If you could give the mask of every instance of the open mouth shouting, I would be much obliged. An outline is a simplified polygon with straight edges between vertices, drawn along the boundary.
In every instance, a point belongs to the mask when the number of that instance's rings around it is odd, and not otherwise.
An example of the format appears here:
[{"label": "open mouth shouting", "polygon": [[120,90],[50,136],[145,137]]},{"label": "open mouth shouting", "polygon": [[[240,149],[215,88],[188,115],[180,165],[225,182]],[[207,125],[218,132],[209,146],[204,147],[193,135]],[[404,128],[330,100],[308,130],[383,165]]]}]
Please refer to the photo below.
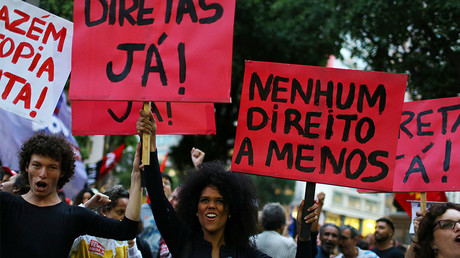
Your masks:
[{"label": "open mouth shouting", "polygon": [[35,183],[37,191],[41,192],[46,190],[46,189],[48,185],[45,181],[38,181],[37,183],[36,181],[36,185]]}]

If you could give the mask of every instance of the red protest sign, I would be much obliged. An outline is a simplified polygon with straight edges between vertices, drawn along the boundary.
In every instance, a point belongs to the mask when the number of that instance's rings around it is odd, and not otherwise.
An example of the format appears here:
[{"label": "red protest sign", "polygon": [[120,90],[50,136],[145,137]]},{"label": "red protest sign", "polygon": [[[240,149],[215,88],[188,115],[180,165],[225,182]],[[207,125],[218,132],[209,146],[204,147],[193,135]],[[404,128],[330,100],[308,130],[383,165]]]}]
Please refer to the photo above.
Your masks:
[{"label": "red protest sign", "polygon": [[460,135],[459,131],[460,119],[460,97],[437,99],[410,102],[404,103],[404,106],[401,119],[400,134],[398,144],[393,192],[417,192],[440,191],[459,191],[460,175],[456,172],[460,170],[460,161],[455,158],[460,156]]},{"label": "red protest sign", "polygon": [[322,183],[379,190],[391,189],[399,125],[399,120],[394,117],[400,117],[407,76],[403,75],[285,64],[261,62],[246,62],[241,104],[232,162],[232,170],[268,176]]},{"label": "red protest sign", "polygon": [[[142,108],[143,102],[111,101],[72,101],[72,135],[132,135],[137,134],[135,126],[137,120],[139,116],[139,112]],[[162,102],[151,102],[151,109],[156,119],[158,126],[158,134],[216,134],[214,111],[214,107],[213,103],[202,103]]]},{"label": "red protest sign", "polygon": [[177,1],[127,1],[89,0],[74,2],[74,23],[75,33],[72,57],[72,67],[70,100],[121,100],[144,101],[224,102],[230,101],[233,26],[235,7],[235,0],[221,0],[205,1],[199,0]]},{"label": "red protest sign", "polygon": [[70,71],[70,62],[73,30],[72,23],[23,1],[3,0],[0,5],[0,107],[8,111],[43,125],[48,125],[52,118],[53,113],[66,82]]}]

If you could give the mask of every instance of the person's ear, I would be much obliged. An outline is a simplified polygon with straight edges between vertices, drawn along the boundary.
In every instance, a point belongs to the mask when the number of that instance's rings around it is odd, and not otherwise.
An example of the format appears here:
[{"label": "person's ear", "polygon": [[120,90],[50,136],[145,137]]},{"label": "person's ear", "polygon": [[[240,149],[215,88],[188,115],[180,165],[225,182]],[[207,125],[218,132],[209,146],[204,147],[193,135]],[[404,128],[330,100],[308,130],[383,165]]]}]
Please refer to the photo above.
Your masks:
[{"label": "person's ear", "polygon": [[14,195],[18,195],[20,193],[20,189],[16,187],[13,187],[13,193]]}]

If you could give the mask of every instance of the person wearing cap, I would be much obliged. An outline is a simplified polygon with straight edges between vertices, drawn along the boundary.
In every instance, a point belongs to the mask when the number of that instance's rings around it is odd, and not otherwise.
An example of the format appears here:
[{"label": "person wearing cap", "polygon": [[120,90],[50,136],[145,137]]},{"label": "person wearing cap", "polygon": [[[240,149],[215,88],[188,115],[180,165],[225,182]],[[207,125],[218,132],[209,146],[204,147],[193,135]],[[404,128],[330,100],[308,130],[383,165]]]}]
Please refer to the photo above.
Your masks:
[{"label": "person wearing cap", "polygon": [[5,166],[1,166],[0,168],[2,173],[0,174],[2,174],[1,179],[2,177],[2,181],[0,182],[6,181],[11,177],[17,174],[14,170],[12,170],[9,168]]},{"label": "person wearing cap", "polygon": [[0,192],[0,253],[2,258],[19,257],[68,257],[74,239],[81,235],[90,234],[98,237],[111,238],[118,240],[127,240],[135,238],[138,232],[140,216],[141,197],[140,168],[140,145],[138,145],[134,158],[131,179],[130,197],[127,206],[127,210],[124,217],[121,221],[104,217],[82,207],[68,205],[60,200],[57,193],[70,179],[75,171],[75,154],[72,147],[63,136],[39,133],[29,138],[21,147],[19,166],[21,172],[26,175],[31,189],[25,195],[14,195],[4,192]]},{"label": "person wearing cap", "polygon": [[397,248],[393,245],[392,240],[394,233],[395,228],[391,220],[387,218],[383,217],[375,221],[376,225],[374,235],[375,239],[375,243],[374,248],[370,250],[374,252],[381,258],[403,258],[404,256],[401,250]]}]

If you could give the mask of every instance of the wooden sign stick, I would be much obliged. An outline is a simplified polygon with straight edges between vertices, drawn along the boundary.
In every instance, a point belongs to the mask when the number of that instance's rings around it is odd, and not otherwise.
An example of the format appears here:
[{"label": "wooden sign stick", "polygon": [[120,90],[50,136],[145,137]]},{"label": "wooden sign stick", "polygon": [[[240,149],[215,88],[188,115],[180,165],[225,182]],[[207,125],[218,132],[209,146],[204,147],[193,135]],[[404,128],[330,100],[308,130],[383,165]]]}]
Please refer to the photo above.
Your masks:
[{"label": "wooden sign stick", "polygon": [[[142,136],[142,164],[146,165],[150,165],[150,135],[144,133]],[[143,108],[144,112],[150,112],[151,107],[151,103],[149,102],[143,102]]]},{"label": "wooden sign stick", "polygon": [[426,211],[427,203],[427,196],[426,192],[421,192],[421,196],[420,209],[421,212],[425,212]]}]

